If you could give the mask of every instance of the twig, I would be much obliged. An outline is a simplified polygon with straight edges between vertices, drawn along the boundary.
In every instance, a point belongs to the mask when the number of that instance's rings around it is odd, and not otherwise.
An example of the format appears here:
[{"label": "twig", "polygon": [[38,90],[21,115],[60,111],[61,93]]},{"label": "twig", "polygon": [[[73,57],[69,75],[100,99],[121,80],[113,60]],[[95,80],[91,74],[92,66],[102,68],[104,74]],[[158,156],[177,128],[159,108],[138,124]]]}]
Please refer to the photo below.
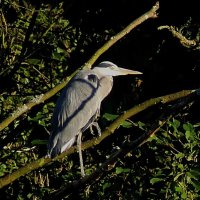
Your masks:
[{"label": "twig", "polygon": [[164,25],[166,26],[162,26],[158,27],[158,30],[167,29],[171,32],[173,36],[180,40],[180,43],[184,46],[188,48],[189,48],[193,47],[197,45],[197,42],[194,40],[190,40],[188,39],[184,36],[177,30],[172,26],[170,26]]},{"label": "twig", "polygon": [[9,77],[13,77],[16,72],[20,67],[23,60],[27,51],[28,42],[29,42],[31,34],[33,31],[36,21],[37,17],[39,12],[37,10],[41,9],[40,8],[40,3],[36,4],[36,7],[31,10],[32,13],[30,14],[32,15],[30,20],[29,25],[26,31],[24,40],[22,46],[22,48],[20,54],[17,59],[13,68],[13,69],[10,70]]}]

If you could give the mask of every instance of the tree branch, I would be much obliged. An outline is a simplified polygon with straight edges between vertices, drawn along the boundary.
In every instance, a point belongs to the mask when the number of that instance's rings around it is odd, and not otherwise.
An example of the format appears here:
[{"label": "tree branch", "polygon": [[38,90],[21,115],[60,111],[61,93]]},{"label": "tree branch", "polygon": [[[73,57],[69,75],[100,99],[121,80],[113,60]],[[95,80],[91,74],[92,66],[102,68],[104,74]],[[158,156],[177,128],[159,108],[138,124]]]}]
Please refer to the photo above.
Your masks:
[{"label": "tree branch", "polygon": [[[91,68],[91,67],[98,58],[106,51],[119,40],[129,33],[132,30],[137,26],[145,21],[150,18],[154,18],[157,16],[156,12],[159,8],[159,2],[157,2],[150,10],[134,21],[126,27],[120,32],[114,36],[99,49],[96,52],[84,65],[83,68]],[[33,107],[45,101],[50,98],[62,89],[68,82],[80,69],[77,69],[73,74],[66,78],[58,85],[51,90],[44,94],[42,94],[35,98],[31,101],[19,108],[10,116],[0,123],[0,132],[16,119],[28,111]]]},{"label": "tree branch", "polygon": [[89,67],[90,68],[93,63],[94,65],[94,63],[99,57],[101,55],[106,51],[113,45],[122,38],[126,35],[132,30],[139,25],[148,19],[152,18],[156,18],[157,17],[157,13],[156,13],[159,8],[159,2],[156,2],[156,3],[149,11],[145,13],[141,16],[132,22],[130,24],[117,34],[115,36],[111,37],[111,39],[99,49],[98,49],[85,65],[85,67]]},{"label": "tree branch", "polygon": [[[140,146],[144,144],[150,137],[158,132],[163,126],[164,125],[185,106],[192,101],[193,101],[193,96],[187,96],[187,97],[183,99],[179,99],[179,101],[169,108],[166,109],[156,121],[152,124],[150,129],[135,140],[131,142],[127,143],[126,143],[117,151],[110,156],[99,168],[95,170],[90,174],[78,180],[66,184],[56,191],[52,193],[49,197],[51,199],[60,199],[77,191],[84,188],[86,184],[91,184],[95,182],[104,174],[106,173],[114,168],[117,161],[120,157],[123,157],[128,153],[136,149]],[[169,99],[169,96],[166,98]]]},{"label": "tree branch", "polygon": [[184,36],[182,34],[179,30],[176,30],[176,28],[172,26],[164,25],[166,26],[162,26],[158,27],[158,30],[166,29],[170,31],[174,37],[177,37],[175,38],[179,39],[180,43],[184,46],[188,48],[189,48],[197,46],[197,42],[194,40],[190,40],[188,39]]},{"label": "tree branch", "polygon": [[[198,94],[199,96],[199,90],[183,90],[183,91],[163,96],[151,99],[144,102],[130,109],[125,112],[120,116],[103,131],[101,136],[98,138],[94,138],[90,140],[83,143],[82,144],[82,150],[84,150],[92,147],[97,145],[107,137],[112,134],[113,134],[116,129],[127,119],[150,107],[155,105],[159,103],[165,104],[182,98],[187,97],[193,98]],[[0,188],[1,188],[11,183],[20,177],[34,170],[44,166],[45,164],[58,160],[75,152],[77,152],[77,147],[73,145],[68,151],[64,152],[53,159],[47,158],[41,158],[17,170],[11,174],[5,176],[0,179]]]},{"label": "tree branch", "polygon": [[51,200],[54,199],[60,199],[67,195],[71,194],[78,191],[79,189],[83,188],[86,184],[93,183],[101,177],[104,173],[109,171],[113,169],[114,168],[118,158],[124,156],[131,151],[132,151],[143,144],[149,137],[159,131],[162,126],[172,117],[170,116],[169,116],[161,122],[159,121],[159,126],[157,121],[151,126],[157,128],[153,129],[152,129],[146,133],[145,133],[140,137],[134,141],[128,143],[122,147],[110,156],[110,158],[105,161],[101,166],[92,172],[92,173],[70,183],[68,183],[63,186],[58,190],[52,193],[49,197]]}]

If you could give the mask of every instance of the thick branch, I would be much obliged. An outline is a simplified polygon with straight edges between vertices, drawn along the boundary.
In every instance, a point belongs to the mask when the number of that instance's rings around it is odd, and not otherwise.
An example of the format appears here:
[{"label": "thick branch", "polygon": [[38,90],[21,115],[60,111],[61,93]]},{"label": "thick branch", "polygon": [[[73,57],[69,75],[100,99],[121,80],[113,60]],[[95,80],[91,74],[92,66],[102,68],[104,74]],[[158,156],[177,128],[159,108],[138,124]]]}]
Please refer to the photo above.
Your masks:
[{"label": "thick branch", "polygon": [[184,100],[176,103],[171,107],[161,114],[161,116],[152,124],[150,129],[135,140],[131,142],[126,143],[116,152],[111,155],[109,159],[108,159],[100,166],[89,175],[86,176],[78,180],[73,181],[72,183],[68,183],[63,186],[59,189],[50,195],[50,199],[60,199],[67,195],[71,194],[78,191],[79,189],[83,189],[84,188],[86,184],[90,184],[95,182],[97,180],[105,173],[106,173],[114,168],[117,161],[120,157],[124,157],[125,155],[131,151],[133,151],[137,148],[145,143],[148,139],[150,137],[158,132],[163,126],[167,122],[182,108],[186,105],[191,101],[191,98],[185,98]]},{"label": "thick branch", "polygon": [[69,77],[67,77],[64,81],[46,93],[44,94],[39,95],[26,104],[19,108],[7,118],[2,122],[0,124],[0,131],[1,131],[5,128],[16,119],[28,111],[33,107],[37,105],[42,103],[54,95],[60,90],[62,89],[75,73],[74,73]]},{"label": "thick branch", "polygon": [[[159,8],[159,3],[157,2],[153,8],[137,19],[135,20],[120,32],[114,36],[107,42],[98,50],[96,52],[85,64],[83,67],[86,68],[91,68],[91,67],[98,58],[113,45],[119,40],[129,33],[132,30],[137,26],[142,23],[146,20],[150,18],[154,18],[157,17],[156,12]],[[0,124],[0,131],[7,127],[7,126],[20,116],[38,104],[42,103],[54,95],[62,89],[68,82],[79,70],[76,70],[71,76],[66,78],[65,80],[48,92],[44,94],[37,97],[28,103],[19,108],[10,116],[2,122]]]},{"label": "thick branch", "polygon": [[[103,131],[102,135],[98,138],[94,138],[91,140],[82,143],[82,149],[84,150],[92,147],[99,144],[103,140],[110,135],[114,133],[115,129],[116,129],[127,119],[137,114],[146,109],[159,103],[163,103],[164,104],[180,99],[184,97],[189,97],[193,98],[194,95],[196,95],[196,91],[198,92],[198,90],[184,90],[184,91],[179,92],[155,98],[148,100],[130,109],[125,112],[120,116],[108,127]],[[56,160],[60,159],[73,153],[78,151],[77,150],[75,146],[71,148],[67,151],[62,153],[52,160],[48,158],[42,158],[31,163],[19,169],[11,174],[5,176],[0,179],[0,188],[1,188],[11,183],[15,180],[24,175],[34,170],[44,166],[44,165],[53,161]]]},{"label": "thick branch", "polygon": [[[111,155],[110,158],[105,161],[100,167],[95,170],[90,174],[78,180],[66,184],[56,191],[52,193],[49,197],[51,199],[60,199],[67,195],[71,194],[78,191],[79,189],[83,189],[84,188],[86,184],[90,184],[93,183],[101,177],[101,176],[114,168],[116,163],[119,158],[124,156],[131,151],[133,151],[146,142],[151,136],[155,134],[175,115],[193,100],[194,95],[190,95],[185,98],[180,99],[174,104],[165,110],[157,120],[152,124],[150,129],[135,140],[131,142],[127,143],[126,143],[116,152]],[[162,99],[165,100],[162,102],[166,102],[166,99],[169,100],[171,96],[166,96]],[[172,95],[172,100],[175,96],[177,95]],[[198,96],[198,91],[197,94]]]},{"label": "thick branch", "polygon": [[[114,168],[115,164],[116,163],[118,158],[121,157],[125,156],[128,152],[132,151],[144,143],[146,139],[147,139],[152,135],[159,131],[162,126],[172,117],[170,115],[169,117],[161,122],[160,120],[156,122],[151,126],[153,127],[157,127],[154,129],[152,129],[146,133],[145,133],[140,137],[136,140],[128,143],[121,148],[116,152],[111,155],[110,158],[105,161],[100,167],[95,170],[89,175],[87,175],[82,178],[78,180],[76,180],[63,186],[62,188],[51,194],[50,199],[60,199],[69,194],[73,193],[81,188],[82,188],[87,184],[94,182],[100,178],[105,172],[109,171]],[[158,124],[159,122],[159,126]]]}]

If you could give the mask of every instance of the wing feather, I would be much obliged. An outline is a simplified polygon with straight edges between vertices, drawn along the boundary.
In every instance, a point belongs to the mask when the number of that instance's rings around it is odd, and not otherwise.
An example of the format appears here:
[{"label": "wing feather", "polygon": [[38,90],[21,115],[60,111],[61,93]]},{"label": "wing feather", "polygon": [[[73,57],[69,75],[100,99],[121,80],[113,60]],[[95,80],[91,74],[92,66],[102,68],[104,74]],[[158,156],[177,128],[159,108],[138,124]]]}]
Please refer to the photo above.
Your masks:
[{"label": "wing feather", "polygon": [[53,157],[58,154],[72,146],[78,133],[82,130],[85,130],[90,123],[90,120],[94,120],[96,114],[100,108],[100,104],[101,102],[97,94],[99,87],[99,80],[97,76],[93,74],[92,75],[90,70],[86,71],[86,70],[80,72],[71,80],[67,86],[63,91],[56,104],[53,116],[52,126],[52,130],[49,141],[49,156]]}]

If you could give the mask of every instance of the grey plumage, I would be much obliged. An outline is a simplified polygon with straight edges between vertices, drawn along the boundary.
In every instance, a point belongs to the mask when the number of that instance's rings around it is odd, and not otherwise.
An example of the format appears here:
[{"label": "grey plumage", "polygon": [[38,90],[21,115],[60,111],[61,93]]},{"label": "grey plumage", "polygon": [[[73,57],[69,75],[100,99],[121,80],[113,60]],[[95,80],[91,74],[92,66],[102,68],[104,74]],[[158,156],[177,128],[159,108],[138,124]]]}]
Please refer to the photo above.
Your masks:
[{"label": "grey plumage", "polygon": [[125,69],[117,67],[116,65],[108,61],[104,61],[97,66],[92,69],[82,70],[75,75],[68,84],[63,90],[58,100],[53,114],[51,135],[50,135],[48,147],[48,157],[54,157],[70,148],[74,143],[78,134],[85,131],[99,115],[101,103],[105,97],[109,94],[112,88],[113,84],[113,80],[112,76],[124,75],[129,74],[142,74],[139,72]]}]

